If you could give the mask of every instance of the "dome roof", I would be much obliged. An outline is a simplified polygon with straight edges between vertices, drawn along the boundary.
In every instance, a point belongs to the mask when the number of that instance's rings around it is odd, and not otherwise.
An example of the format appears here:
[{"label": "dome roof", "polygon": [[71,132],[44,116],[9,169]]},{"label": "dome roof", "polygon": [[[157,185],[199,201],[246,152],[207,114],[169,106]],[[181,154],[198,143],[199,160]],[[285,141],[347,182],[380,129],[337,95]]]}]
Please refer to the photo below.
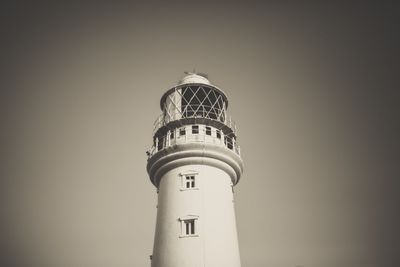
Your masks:
[{"label": "dome roof", "polygon": [[178,85],[195,83],[211,85],[210,81],[207,79],[206,75],[191,73],[187,73],[187,75],[182,78],[178,83]]}]

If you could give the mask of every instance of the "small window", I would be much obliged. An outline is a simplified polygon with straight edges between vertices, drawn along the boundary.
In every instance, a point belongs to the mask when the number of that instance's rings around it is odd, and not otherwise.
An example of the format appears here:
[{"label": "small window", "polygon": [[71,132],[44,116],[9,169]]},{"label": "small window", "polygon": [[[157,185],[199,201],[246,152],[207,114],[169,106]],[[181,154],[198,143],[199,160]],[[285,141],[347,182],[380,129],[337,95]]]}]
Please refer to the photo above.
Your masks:
[{"label": "small window", "polygon": [[228,143],[228,148],[232,150],[233,149],[234,139],[235,138],[230,138],[229,142]]},{"label": "small window", "polygon": [[184,136],[186,134],[186,130],[184,126],[183,128],[180,128],[179,132],[180,136]]},{"label": "small window", "polygon": [[226,136],[225,136],[224,140],[225,138],[225,145],[230,149],[234,148],[233,147],[232,139]]},{"label": "small window", "polygon": [[181,233],[180,237],[194,237],[198,236],[199,232],[197,228],[198,224],[197,225],[199,216],[195,215],[188,215],[182,218],[179,218],[181,225]]},{"label": "small window", "polygon": [[221,139],[221,134],[220,130],[217,130],[216,133],[216,137],[219,139]]},{"label": "small window", "polygon": [[182,191],[191,190],[198,190],[199,188],[198,172],[196,171],[191,170],[184,172],[179,174],[179,175],[181,178],[181,186],[180,190]]},{"label": "small window", "polygon": [[185,176],[185,185],[187,189],[194,188],[195,188],[195,176],[193,175],[189,175]]},{"label": "small window", "polygon": [[185,230],[184,234],[188,236],[192,235],[195,235],[195,220],[193,219],[189,219],[191,220],[184,220]]},{"label": "small window", "polygon": [[206,126],[206,135],[210,135],[211,137],[211,127]]},{"label": "small window", "polygon": [[192,125],[192,134],[198,134],[199,132],[199,126],[197,125]]},{"label": "small window", "polygon": [[175,130],[171,130],[170,133],[170,139],[174,139],[174,134]]}]

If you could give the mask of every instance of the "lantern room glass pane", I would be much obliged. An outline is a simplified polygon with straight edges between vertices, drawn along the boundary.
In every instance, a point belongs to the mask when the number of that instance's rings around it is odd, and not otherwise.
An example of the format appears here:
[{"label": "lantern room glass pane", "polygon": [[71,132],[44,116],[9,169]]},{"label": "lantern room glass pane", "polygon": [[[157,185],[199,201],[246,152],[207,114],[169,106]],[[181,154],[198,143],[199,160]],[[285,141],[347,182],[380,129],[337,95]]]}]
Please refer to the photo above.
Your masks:
[{"label": "lantern room glass pane", "polygon": [[199,86],[190,86],[182,89],[182,100],[181,111],[184,117],[204,117],[216,120],[225,121],[225,117],[224,102],[222,95],[216,90],[211,88]]}]

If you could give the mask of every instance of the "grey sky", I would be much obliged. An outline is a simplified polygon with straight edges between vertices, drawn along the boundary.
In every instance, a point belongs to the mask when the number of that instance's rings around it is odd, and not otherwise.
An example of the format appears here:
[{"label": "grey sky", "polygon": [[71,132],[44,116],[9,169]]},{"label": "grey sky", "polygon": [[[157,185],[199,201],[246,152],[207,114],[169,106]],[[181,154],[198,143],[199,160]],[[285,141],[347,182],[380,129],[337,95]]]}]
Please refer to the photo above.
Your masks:
[{"label": "grey sky", "polygon": [[177,2],[170,4],[134,4],[122,6],[65,6],[43,7],[22,5],[3,9],[7,52],[3,62],[4,85],[1,92],[2,150],[2,236],[0,243],[3,261],[9,264],[19,262],[34,266],[148,266],[153,243],[156,211],[156,193],[147,176],[145,152],[151,144],[153,122],[160,113],[159,98],[181,78],[184,70],[207,72],[211,81],[227,93],[230,102],[228,110],[239,126],[239,140],[245,164],[245,172],[235,190],[236,214],[243,267],[274,266],[334,267],[375,266],[396,266],[400,265],[399,214],[399,139],[398,119],[400,99],[394,76],[398,74],[398,63],[395,59],[398,5],[344,4],[251,3],[247,4],[192,2]]}]

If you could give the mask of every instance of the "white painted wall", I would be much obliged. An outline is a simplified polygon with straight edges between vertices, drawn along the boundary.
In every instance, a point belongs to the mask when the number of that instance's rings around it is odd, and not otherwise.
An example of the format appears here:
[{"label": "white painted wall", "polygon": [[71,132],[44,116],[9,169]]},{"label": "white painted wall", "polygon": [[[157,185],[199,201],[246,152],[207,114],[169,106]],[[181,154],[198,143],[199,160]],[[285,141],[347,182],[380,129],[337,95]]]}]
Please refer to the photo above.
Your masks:
[{"label": "white painted wall", "polygon": [[[211,266],[220,267],[224,266],[235,267],[240,266],[240,260],[231,183],[231,177],[224,171],[216,167],[204,165],[184,165],[171,170],[164,174],[160,182],[158,200],[157,220],[153,254],[152,267],[184,267]],[[199,236],[189,237],[181,237],[181,223],[178,219],[189,215],[195,215],[199,217],[196,223],[196,232]],[[199,172],[196,178],[197,189],[182,190],[182,179],[181,174],[189,171]]]}]

